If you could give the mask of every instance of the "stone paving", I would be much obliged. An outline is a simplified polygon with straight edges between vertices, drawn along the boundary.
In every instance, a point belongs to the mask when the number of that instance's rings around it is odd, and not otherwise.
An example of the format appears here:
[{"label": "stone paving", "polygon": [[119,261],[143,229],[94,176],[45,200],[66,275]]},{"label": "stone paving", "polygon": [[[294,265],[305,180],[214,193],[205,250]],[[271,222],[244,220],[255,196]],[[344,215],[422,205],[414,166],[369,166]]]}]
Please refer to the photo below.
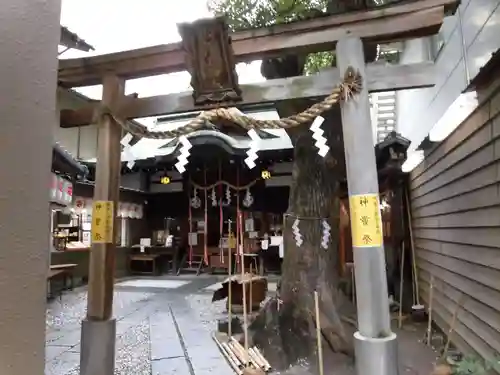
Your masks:
[{"label": "stone paving", "polygon": [[[206,275],[195,276],[189,275],[167,277],[132,279],[118,282],[115,289],[114,314],[117,321],[116,360],[116,375],[134,374],[141,375],[204,375],[210,373],[221,375],[230,375],[234,373],[220,354],[211,336],[218,319],[224,315],[224,300],[212,304],[211,299],[214,286],[222,277]],[[85,315],[86,305],[86,292],[83,288],[74,292],[63,295],[62,301],[57,300],[50,303],[47,310],[46,359],[45,375],[75,375],[79,374],[80,324]]]}]

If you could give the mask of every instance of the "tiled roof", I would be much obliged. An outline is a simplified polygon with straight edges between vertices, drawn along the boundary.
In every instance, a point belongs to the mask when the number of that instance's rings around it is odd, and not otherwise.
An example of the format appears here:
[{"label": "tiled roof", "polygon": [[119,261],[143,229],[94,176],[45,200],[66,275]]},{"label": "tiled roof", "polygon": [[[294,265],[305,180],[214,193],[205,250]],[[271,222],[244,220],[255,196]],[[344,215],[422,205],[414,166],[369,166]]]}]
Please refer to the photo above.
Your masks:
[{"label": "tiled roof", "polygon": [[82,39],[76,34],[70,31],[65,27],[61,26],[60,45],[70,48],[77,49],[83,51],[89,51],[94,50],[94,47],[90,45]]}]

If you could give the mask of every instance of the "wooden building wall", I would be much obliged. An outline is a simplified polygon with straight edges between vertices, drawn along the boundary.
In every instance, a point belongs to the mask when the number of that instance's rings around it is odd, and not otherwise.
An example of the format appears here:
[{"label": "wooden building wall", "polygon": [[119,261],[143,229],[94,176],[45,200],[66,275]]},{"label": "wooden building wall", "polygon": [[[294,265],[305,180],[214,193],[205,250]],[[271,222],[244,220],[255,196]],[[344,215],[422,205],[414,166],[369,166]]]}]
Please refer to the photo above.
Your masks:
[{"label": "wooden building wall", "polygon": [[484,358],[491,358],[500,351],[500,158],[500,92],[498,91],[483,102],[477,110],[461,124],[459,128],[427,155],[425,161],[412,172],[410,180],[412,224],[419,274],[421,299],[428,305],[431,274],[434,278],[433,319],[447,333],[452,316],[460,301],[464,305],[458,316],[456,330],[451,339],[462,352],[478,354]]}]

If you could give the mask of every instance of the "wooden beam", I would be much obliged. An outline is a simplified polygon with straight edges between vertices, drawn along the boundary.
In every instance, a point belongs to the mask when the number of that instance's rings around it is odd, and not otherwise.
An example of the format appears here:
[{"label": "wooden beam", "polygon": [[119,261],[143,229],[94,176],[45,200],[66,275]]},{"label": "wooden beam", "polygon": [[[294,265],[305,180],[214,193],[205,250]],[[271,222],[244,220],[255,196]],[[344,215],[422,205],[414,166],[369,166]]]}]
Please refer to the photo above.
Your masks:
[{"label": "wooden beam", "polygon": [[[241,85],[243,101],[230,105],[242,108],[262,103],[273,103],[285,100],[294,99],[323,97],[330,94],[334,84],[341,81],[339,69],[333,68],[314,75],[270,80],[257,84]],[[407,65],[387,65],[383,63],[373,63],[367,65],[367,74],[368,88],[370,92],[378,92],[417,88],[432,87],[435,83],[435,68],[432,62]],[[193,105],[192,91],[179,93],[142,98],[127,98],[122,106],[120,113],[127,119],[156,116],[197,111],[214,108],[215,104],[201,107]],[[100,103],[93,103],[76,110],[62,110],[60,120],[61,127],[68,128],[87,125],[92,122],[94,111]]]},{"label": "wooden beam", "polygon": [[[374,10],[322,17],[310,20],[247,31],[232,33],[231,38],[236,62],[249,61],[291,53],[303,53],[323,51],[333,49],[337,40],[347,35],[353,35],[373,42],[382,43],[437,34],[443,20],[446,7],[456,4],[457,0],[420,0]],[[79,59],[59,60],[59,82],[66,87],[88,86],[101,83],[102,76],[110,72],[128,79],[169,73],[186,70],[185,57],[181,42],[105,55]]]}]

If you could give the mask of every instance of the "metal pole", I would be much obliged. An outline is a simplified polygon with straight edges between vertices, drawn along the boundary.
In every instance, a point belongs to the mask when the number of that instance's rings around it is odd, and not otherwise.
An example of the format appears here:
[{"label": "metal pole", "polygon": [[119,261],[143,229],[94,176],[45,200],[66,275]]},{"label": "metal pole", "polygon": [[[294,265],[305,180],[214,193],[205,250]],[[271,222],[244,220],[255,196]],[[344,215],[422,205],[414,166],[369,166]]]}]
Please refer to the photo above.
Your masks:
[{"label": "metal pole", "polygon": [[[80,375],[112,375],[114,371],[116,328],[116,322],[112,317],[115,257],[115,242],[117,227],[117,210],[119,198],[121,147],[120,142],[122,134],[121,127],[109,116],[105,116],[99,119],[98,128],[98,144],[95,187],[92,217],[92,245],[90,255],[87,312],[87,318],[82,322],[80,368]],[[124,94],[125,81],[115,76],[106,76],[103,80],[103,90],[102,105],[116,111]]]},{"label": "metal pole", "polygon": [[383,375],[398,375],[397,345],[396,336],[391,330],[385,259],[379,199],[379,189],[372,131],[363,46],[362,40],[355,37],[348,37],[338,42],[336,50],[337,65],[341,73],[352,67],[363,76],[363,89],[354,98],[343,103],[341,108],[345,155],[348,181],[350,218],[352,236],[356,286],[356,293],[358,324],[358,332],[354,333],[357,375],[372,373]]}]

